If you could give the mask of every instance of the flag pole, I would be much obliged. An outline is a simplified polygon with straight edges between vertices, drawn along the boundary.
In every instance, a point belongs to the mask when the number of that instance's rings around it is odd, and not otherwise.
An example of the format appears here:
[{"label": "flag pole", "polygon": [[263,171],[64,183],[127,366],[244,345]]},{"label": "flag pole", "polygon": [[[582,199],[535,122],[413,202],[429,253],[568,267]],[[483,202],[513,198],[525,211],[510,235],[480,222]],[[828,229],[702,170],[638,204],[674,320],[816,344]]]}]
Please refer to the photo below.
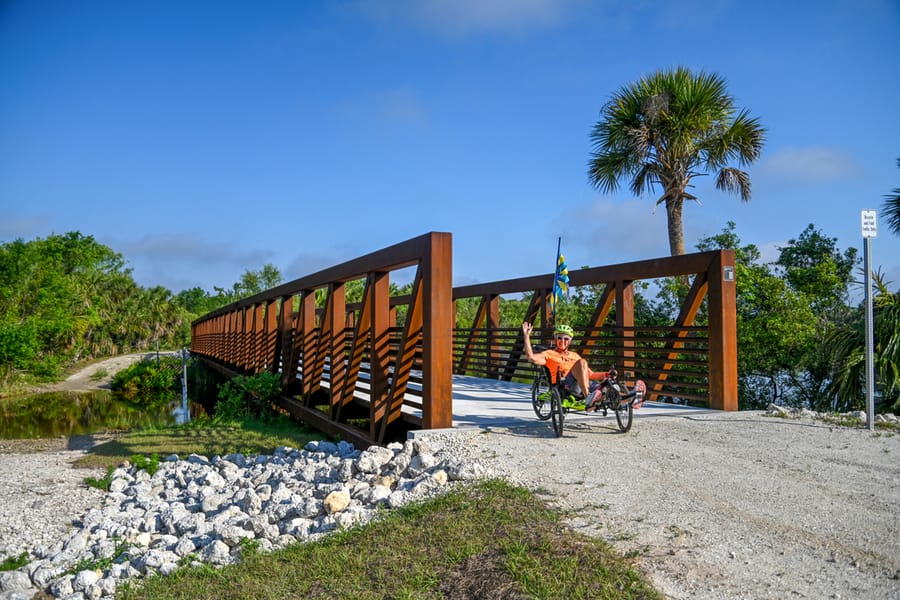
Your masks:
[{"label": "flag pole", "polygon": [[551,315],[552,325],[555,326],[556,322],[556,312],[558,288],[558,278],[560,265],[561,243],[561,235],[558,239],[558,246],[553,277],[553,286],[551,298]]}]

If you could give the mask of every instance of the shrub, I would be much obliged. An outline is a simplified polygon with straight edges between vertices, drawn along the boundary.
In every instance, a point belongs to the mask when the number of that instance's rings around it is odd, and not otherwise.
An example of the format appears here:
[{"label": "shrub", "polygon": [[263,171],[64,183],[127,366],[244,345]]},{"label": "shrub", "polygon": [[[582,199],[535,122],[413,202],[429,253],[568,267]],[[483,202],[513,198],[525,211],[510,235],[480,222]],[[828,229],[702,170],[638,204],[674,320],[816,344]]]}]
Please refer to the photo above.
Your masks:
[{"label": "shrub", "polygon": [[121,371],[114,376],[111,385],[112,389],[128,397],[149,392],[159,392],[179,389],[179,379],[181,375],[181,359],[168,356],[158,362],[154,360],[146,360],[138,362]]},{"label": "shrub", "polygon": [[236,376],[220,386],[218,394],[219,401],[216,405],[215,414],[215,420],[219,422],[227,422],[240,421],[249,418],[269,422],[278,416],[272,408],[273,402],[281,391],[280,375],[267,372],[263,372],[252,376]]}]

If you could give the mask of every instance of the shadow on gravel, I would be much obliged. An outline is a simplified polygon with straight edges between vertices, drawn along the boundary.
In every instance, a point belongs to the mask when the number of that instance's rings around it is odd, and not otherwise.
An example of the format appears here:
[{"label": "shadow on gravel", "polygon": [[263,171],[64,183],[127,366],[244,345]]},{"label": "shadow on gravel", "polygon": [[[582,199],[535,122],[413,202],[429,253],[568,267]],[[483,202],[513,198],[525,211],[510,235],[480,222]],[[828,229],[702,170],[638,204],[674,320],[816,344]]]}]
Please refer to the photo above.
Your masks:
[{"label": "shadow on gravel", "polygon": [[66,449],[68,450],[85,451],[89,450],[98,445],[109,441],[115,439],[116,435],[109,433],[98,433],[94,434],[73,435],[68,438]]},{"label": "shadow on gravel", "polygon": [[[552,439],[556,437],[551,424],[547,422],[517,426],[499,427],[495,428],[489,427],[485,430],[493,434],[538,439]],[[598,420],[591,422],[584,420],[566,421],[563,431],[563,438],[568,437],[573,433],[593,433],[603,435],[620,435],[621,431],[614,420],[610,423],[605,423]]]}]

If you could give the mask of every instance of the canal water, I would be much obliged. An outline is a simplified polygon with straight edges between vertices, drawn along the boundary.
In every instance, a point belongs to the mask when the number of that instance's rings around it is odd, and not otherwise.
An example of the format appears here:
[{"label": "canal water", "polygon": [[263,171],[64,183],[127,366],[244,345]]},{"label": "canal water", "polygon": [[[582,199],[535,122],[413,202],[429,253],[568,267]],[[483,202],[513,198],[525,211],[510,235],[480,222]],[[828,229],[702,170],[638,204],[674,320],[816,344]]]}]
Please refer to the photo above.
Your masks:
[{"label": "canal water", "polygon": [[[189,376],[188,394],[183,396],[181,390],[163,393],[141,394],[129,397],[106,389],[89,392],[51,392],[5,399],[0,402],[0,439],[33,439],[163,427],[183,424],[204,413],[209,414],[214,404],[215,390],[210,394],[207,381],[190,380],[199,373],[192,367]],[[200,403],[189,398],[203,398]],[[204,375],[200,379],[209,379]]]},{"label": "canal water", "polygon": [[25,439],[80,435],[104,432],[159,427],[187,423],[192,415],[204,410],[202,406],[183,403],[180,397],[171,399],[159,398],[148,404],[139,403],[121,398],[106,389],[92,392],[52,392],[17,398],[10,398],[0,403],[0,439]]}]

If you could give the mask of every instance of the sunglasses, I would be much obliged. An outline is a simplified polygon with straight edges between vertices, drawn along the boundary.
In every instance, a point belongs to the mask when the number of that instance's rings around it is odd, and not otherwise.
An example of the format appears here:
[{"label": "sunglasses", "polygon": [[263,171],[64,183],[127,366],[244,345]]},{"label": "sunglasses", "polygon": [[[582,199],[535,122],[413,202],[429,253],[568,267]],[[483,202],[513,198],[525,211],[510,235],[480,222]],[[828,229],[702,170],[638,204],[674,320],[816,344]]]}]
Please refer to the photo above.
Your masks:
[{"label": "sunglasses", "polygon": [[569,342],[571,342],[572,338],[568,336],[564,335],[557,335],[555,339],[558,341]]}]

